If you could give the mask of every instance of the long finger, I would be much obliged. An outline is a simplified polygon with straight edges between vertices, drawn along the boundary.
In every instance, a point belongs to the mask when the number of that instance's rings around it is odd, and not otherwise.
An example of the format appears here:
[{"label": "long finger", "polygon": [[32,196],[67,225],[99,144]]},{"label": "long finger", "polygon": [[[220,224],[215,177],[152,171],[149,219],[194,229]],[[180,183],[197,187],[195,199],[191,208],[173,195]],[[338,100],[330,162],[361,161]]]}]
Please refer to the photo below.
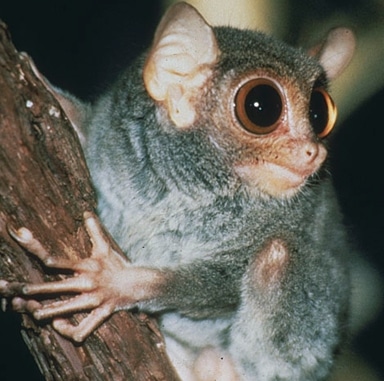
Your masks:
[{"label": "long finger", "polygon": [[50,254],[37,239],[35,239],[31,231],[23,227],[17,230],[16,230],[8,226],[8,230],[10,234],[20,245],[39,258],[46,266],[51,268],[68,269],[72,269],[74,265],[74,261],[69,259],[55,257]]},{"label": "long finger", "polygon": [[32,313],[35,319],[40,320],[71,314],[78,312],[81,312],[98,307],[101,301],[97,295],[93,296],[82,294],[67,300],[62,300],[55,302],[46,304],[39,307],[30,309],[29,312]]},{"label": "long finger", "polygon": [[92,242],[93,247],[97,249],[97,253],[101,254],[102,253],[108,253],[110,246],[104,234],[101,226],[96,217],[94,217],[92,213],[87,212],[84,213],[85,221],[85,226],[88,233]]},{"label": "long finger", "polygon": [[53,323],[53,327],[60,333],[64,336],[68,337],[77,342],[82,342],[114,312],[110,306],[103,306],[92,311],[76,326],[75,326],[65,319],[60,318],[54,319]]},{"label": "long finger", "polygon": [[35,284],[28,283],[23,285],[20,293],[23,295],[49,294],[58,293],[64,293],[73,292],[78,293],[85,292],[93,290],[95,286],[93,281],[88,278],[80,276],[74,276],[76,277],[67,278],[63,280],[59,281],[50,282]]},{"label": "long finger", "polygon": [[23,227],[17,230],[9,226],[8,227],[8,231],[11,236],[19,243],[19,245],[23,247],[36,256],[45,263],[45,261],[51,256],[45,249],[39,241],[35,239],[31,231]]}]

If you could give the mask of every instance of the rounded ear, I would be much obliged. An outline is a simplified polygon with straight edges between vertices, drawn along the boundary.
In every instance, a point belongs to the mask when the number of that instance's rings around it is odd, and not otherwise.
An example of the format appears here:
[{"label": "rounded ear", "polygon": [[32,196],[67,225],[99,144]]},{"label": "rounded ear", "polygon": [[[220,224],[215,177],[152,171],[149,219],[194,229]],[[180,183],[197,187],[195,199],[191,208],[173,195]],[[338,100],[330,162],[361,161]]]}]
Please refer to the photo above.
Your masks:
[{"label": "rounded ear", "polygon": [[212,29],[205,21],[195,8],[185,3],[178,3],[169,9],[161,21],[156,32],[152,48],[149,53],[143,72],[144,84],[149,94],[154,100],[163,102],[168,111],[169,116],[177,127],[185,128],[193,124],[197,113],[194,107],[194,100],[198,98],[206,81],[211,77],[213,68],[217,61],[219,53],[215,36]]},{"label": "rounded ear", "polygon": [[347,66],[352,58],[355,50],[356,44],[355,36],[351,30],[347,28],[340,27],[331,30],[328,34],[324,42],[312,48],[309,52],[310,55],[316,57],[324,69],[327,75],[330,80],[334,79],[340,75]]}]

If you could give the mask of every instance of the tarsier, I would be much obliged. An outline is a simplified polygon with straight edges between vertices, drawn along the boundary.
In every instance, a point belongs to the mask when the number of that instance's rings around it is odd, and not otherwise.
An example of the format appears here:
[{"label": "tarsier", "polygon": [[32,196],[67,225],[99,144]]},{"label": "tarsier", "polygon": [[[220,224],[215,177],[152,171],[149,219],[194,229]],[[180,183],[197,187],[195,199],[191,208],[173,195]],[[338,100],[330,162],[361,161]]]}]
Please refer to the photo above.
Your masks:
[{"label": "tarsier", "polygon": [[[331,31],[325,41],[307,52],[289,46],[259,32],[225,27],[211,27],[192,6],[180,3],[170,8],[159,24],[151,49],[136,61],[93,106],[86,107],[70,97],[79,111],[84,150],[98,196],[99,216],[130,260],[121,258],[101,239],[96,219],[86,214],[85,222],[94,245],[92,257],[76,263],[51,257],[25,228],[14,233],[15,238],[50,267],[72,270],[74,274],[61,281],[20,287],[13,301],[15,310],[32,313],[36,319],[52,318],[55,329],[63,335],[81,342],[116,310],[135,308],[158,316],[170,357],[183,380],[210,380],[204,369],[204,355],[211,360],[229,358],[227,379],[267,381],[278,380],[323,380],[328,376],[336,353],[342,344],[348,319],[349,295],[348,255],[350,251],[327,167],[327,137],[335,123],[336,109],[327,91],[328,82],[338,76],[348,64],[354,50],[354,37],[348,29],[339,28]],[[66,300],[42,305],[32,297],[59,293],[76,295]],[[89,315],[76,327],[64,319],[71,313],[90,310]],[[2,293],[10,292],[10,283],[0,282]]]}]

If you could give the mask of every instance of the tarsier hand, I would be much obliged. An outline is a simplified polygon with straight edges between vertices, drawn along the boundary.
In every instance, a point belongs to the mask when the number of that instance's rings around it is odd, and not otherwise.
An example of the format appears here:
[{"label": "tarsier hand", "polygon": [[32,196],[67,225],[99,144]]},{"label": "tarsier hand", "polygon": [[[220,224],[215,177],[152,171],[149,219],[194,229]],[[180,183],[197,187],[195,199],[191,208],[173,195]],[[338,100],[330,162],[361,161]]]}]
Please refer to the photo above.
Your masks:
[{"label": "tarsier hand", "polygon": [[[157,271],[133,266],[128,260],[114,251],[104,234],[97,218],[89,213],[85,213],[85,226],[92,242],[92,255],[88,258],[75,261],[63,258],[56,258],[49,254],[40,242],[34,238],[32,233],[25,228],[9,232],[19,244],[41,260],[46,267],[73,271],[73,275],[63,280],[59,281],[37,284],[17,282],[8,282],[0,279],[0,295],[12,297],[12,306],[15,311],[31,313],[35,319],[40,320],[52,318],[53,327],[64,336],[68,337],[75,341],[81,342],[115,311],[134,307],[137,302],[150,297],[150,286],[156,278]],[[76,295],[68,299],[43,303],[33,299],[34,294],[40,296],[56,294],[65,295],[74,293]],[[77,312],[90,312],[76,327],[65,318]]]}]

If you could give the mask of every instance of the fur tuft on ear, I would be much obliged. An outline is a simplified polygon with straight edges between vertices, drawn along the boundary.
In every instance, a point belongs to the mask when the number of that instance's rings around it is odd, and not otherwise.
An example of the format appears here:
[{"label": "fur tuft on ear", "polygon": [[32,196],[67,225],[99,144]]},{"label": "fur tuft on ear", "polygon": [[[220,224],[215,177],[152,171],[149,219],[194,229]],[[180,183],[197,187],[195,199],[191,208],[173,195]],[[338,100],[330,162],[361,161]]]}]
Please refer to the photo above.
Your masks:
[{"label": "fur tuft on ear", "polygon": [[155,35],[154,42],[144,66],[143,77],[146,88],[150,96],[156,101],[163,102],[168,111],[170,117],[176,126],[180,128],[186,128],[192,125],[196,117],[196,112],[193,101],[198,98],[203,86],[211,76],[213,67],[216,63],[219,55],[216,39],[212,30],[195,8],[185,3],[177,3],[168,10],[159,25]]},{"label": "fur tuft on ear", "polygon": [[348,65],[353,56],[355,50],[356,44],[355,36],[351,30],[347,28],[340,27],[331,30],[328,34],[326,40],[321,44],[316,46],[310,50],[309,54],[316,57],[326,72],[329,79],[332,80],[339,76]]}]

